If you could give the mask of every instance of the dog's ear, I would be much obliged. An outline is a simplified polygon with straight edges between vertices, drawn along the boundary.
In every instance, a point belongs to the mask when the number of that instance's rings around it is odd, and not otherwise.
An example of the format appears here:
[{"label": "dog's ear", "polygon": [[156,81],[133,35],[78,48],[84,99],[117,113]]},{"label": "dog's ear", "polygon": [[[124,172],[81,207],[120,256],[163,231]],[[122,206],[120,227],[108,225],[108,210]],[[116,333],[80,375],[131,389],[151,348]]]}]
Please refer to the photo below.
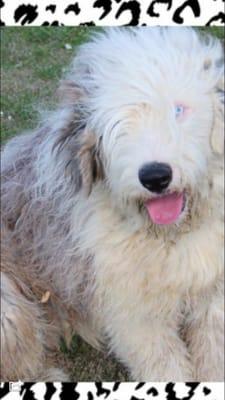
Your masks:
[{"label": "dog's ear", "polygon": [[91,192],[93,183],[104,178],[104,172],[102,159],[101,140],[97,141],[96,135],[84,126],[77,128],[73,121],[62,131],[56,145],[58,157],[61,153],[61,157],[64,161],[66,176],[70,178],[75,191],[82,190],[87,197]]},{"label": "dog's ear", "polygon": [[82,105],[84,104],[88,94],[72,80],[62,80],[58,92],[61,105],[67,108],[68,106],[71,109],[72,115],[65,128],[61,129],[58,139],[56,143],[57,153],[63,153],[63,157],[65,161],[65,167],[66,175],[70,177],[75,186],[75,190],[83,190],[87,197],[91,192],[93,183],[104,178],[103,165],[102,161],[101,140],[97,140],[96,135],[90,130],[86,126],[85,118],[82,114]]},{"label": "dog's ear", "polygon": [[98,144],[97,139],[93,132],[92,132],[87,129],[85,129],[81,136],[81,140],[80,142],[81,146],[79,152],[78,151],[79,168],[81,176],[82,186],[84,193],[88,196],[91,192],[93,183],[104,178],[104,173],[101,150],[101,138]]},{"label": "dog's ear", "polygon": [[224,76],[220,81],[216,88],[216,91],[214,97],[214,118],[211,136],[211,145],[213,152],[219,155],[225,154],[224,153],[224,111],[225,103],[224,82]]}]

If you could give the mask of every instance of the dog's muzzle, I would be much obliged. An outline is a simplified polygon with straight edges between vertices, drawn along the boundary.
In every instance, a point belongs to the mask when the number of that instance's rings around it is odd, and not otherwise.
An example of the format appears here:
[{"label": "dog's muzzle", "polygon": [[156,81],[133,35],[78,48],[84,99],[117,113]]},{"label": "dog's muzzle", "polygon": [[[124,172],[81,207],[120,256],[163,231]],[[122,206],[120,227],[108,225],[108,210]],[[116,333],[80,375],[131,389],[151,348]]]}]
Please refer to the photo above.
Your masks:
[{"label": "dog's muzzle", "polygon": [[145,202],[145,206],[149,216],[153,223],[159,225],[166,225],[170,224],[175,223],[179,220],[180,216],[184,210],[185,204],[185,192],[174,192],[169,190],[169,186],[172,180],[172,170],[169,164],[154,162],[143,165],[139,172],[139,179],[142,185],[151,192],[156,195]]}]

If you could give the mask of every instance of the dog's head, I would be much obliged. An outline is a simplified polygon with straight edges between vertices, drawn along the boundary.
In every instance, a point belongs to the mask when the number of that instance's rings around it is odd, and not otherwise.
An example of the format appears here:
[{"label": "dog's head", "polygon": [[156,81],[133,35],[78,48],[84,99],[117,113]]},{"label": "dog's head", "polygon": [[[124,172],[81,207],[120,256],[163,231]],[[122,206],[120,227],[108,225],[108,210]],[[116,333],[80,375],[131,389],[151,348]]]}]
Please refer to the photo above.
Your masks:
[{"label": "dog's head", "polygon": [[102,188],[109,191],[112,203],[122,215],[158,227],[172,226],[176,228],[198,216],[203,218],[203,212],[212,202],[212,197],[218,195],[218,179],[223,161],[224,68],[222,46],[218,41],[210,37],[202,37],[192,28],[117,28],[107,30],[88,43],[82,46],[74,62],[71,79],[72,84],[66,91],[70,104],[77,103],[76,95],[79,91],[79,107],[85,127],[80,135],[82,145],[79,151],[80,167],[86,192],[90,193],[92,185],[100,179],[103,183]]}]

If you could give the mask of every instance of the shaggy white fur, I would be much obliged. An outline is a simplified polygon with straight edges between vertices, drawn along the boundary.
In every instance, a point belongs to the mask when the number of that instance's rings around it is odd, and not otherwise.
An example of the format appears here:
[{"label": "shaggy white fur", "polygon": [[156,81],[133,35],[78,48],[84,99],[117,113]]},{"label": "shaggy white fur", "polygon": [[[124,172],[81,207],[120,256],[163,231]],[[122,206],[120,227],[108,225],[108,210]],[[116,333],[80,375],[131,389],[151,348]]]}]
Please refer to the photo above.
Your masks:
[{"label": "shaggy white fur", "polygon": [[[61,101],[58,109],[49,116],[35,132],[14,138],[6,145],[2,155],[2,178],[3,252],[3,274],[6,282],[2,321],[3,377],[12,380],[16,378],[37,379],[49,325],[44,323],[43,308],[55,329],[60,331],[61,322],[73,313],[72,325],[88,341],[96,346],[102,342],[128,367],[132,379],[146,381],[215,381],[224,379],[223,242],[223,203],[224,65],[222,47],[218,40],[201,35],[191,28],[145,28],[115,28],[107,29],[82,46],[75,58],[69,75],[60,87]],[[159,194],[147,189],[140,181],[139,172],[142,166],[155,162],[169,165],[173,176],[166,190]],[[35,343],[33,355],[36,361],[28,360],[26,365],[20,363],[26,344],[31,338]],[[40,294],[50,290],[52,297],[48,305],[40,303]],[[165,224],[165,207],[172,206],[172,222]],[[29,304],[34,327],[25,328]],[[183,208],[175,211],[178,204],[174,197],[179,194]],[[159,214],[152,208],[153,201],[158,205]],[[13,303],[17,303],[18,312],[12,313]]]}]

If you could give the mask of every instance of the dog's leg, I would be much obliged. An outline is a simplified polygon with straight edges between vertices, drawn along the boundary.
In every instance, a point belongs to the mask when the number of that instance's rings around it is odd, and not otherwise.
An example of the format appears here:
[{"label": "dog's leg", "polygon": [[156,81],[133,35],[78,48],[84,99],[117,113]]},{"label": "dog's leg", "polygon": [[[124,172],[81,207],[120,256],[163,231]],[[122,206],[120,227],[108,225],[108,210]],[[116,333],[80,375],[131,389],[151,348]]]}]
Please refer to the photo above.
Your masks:
[{"label": "dog's leg", "polygon": [[145,322],[134,320],[128,322],[124,315],[124,323],[122,320],[118,321],[112,320],[110,328],[111,332],[111,345],[118,358],[127,366],[130,371],[132,379],[139,381],[189,381],[193,380],[192,369],[188,356],[187,348],[176,332],[169,323],[158,320],[151,320]]},{"label": "dog's leg", "polygon": [[190,315],[190,319],[187,324],[187,328],[186,335],[195,368],[195,375],[194,377],[196,381],[224,381],[224,306],[223,283],[210,293],[207,293],[192,300],[192,310]]},{"label": "dog's leg", "polygon": [[59,370],[52,368],[48,368],[46,360],[45,339],[45,330],[47,326],[43,319],[39,305],[27,299],[22,293],[17,285],[3,272],[1,275],[1,363],[1,379],[5,381],[15,381],[19,380],[32,381],[36,381],[47,380],[51,381],[58,380],[66,380],[66,375]]}]

